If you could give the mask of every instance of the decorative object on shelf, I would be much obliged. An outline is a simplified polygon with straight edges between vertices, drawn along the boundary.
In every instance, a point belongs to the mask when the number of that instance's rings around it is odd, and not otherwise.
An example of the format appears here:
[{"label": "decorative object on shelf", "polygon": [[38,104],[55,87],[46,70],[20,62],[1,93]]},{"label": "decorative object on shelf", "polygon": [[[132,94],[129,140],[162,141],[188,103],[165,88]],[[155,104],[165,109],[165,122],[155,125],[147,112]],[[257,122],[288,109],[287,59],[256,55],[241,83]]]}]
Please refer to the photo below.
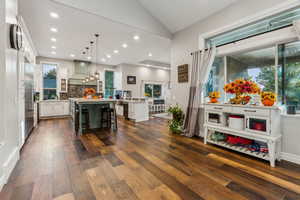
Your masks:
[{"label": "decorative object on shelf", "polygon": [[229,144],[236,145],[244,146],[253,144],[253,140],[248,139],[237,136],[233,136],[229,135],[228,137],[227,135],[227,141]]},{"label": "decorative object on shelf", "polygon": [[215,131],[212,135],[211,133],[211,140],[216,141],[227,141],[227,135],[223,133]]},{"label": "decorative object on shelf", "polygon": [[231,94],[235,94],[235,97],[231,99],[230,98],[230,103],[233,104],[241,104],[245,105],[248,104],[251,99],[252,98],[248,95],[251,94],[259,94],[260,92],[260,87],[254,82],[250,80],[238,79],[225,85],[224,90],[227,93]]},{"label": "decorative object on shelf", "polygon": [[127,84],[136,84],[136,76],[127,76]]},{"label": "decorative object on shelf", "polygon": [[178,66],[178,81],[179,83],[183,83],[188,82],[189,75],[188,70],[188,64],[186,64]]},{"label": "decorative object on shelf", "polygon": [[291,115],[295,115],[296,113],[296,105],[287,105],[287,114]]},{"label": "decorative object on shelf", "polygon": [[219,91],[213,91],[215,92],[211,92],[209,93],[210,103],[218,103],[218,99],[222,96],[221,95]]},{"label": "decorative object on shelf", "polygon": [[228,119],[228,127],[236,130],[243,130],[244,128],[244,116],[238,115],[230,115]]},{"label": "decorative object on shelf", "polygon": [[61,92],[67,92],[67,80],[65,79],[61,79]]},{"label": "decorative object on shelf", "polygon": [[171,106],[168,110],[168,112],[172,114],[173,118],[169,123],[169,128],[172,133],[176,133],[178,134],[182,132],[182,128],[184,117],[183,110],[176,104],[175,106]]},{"label": "decorative object on shelf", "polygon": [[276,100],[276,94],[272,92],[261,92],[261,100],[263,105],[266,106],[273,106],[275,104]]},{"label": "decorative object on shelf", "polygon": [[92,99],[95,94],[96,94],[96,90],[93,88],[86,88],[84,91],[84,98],[88,99]]}]

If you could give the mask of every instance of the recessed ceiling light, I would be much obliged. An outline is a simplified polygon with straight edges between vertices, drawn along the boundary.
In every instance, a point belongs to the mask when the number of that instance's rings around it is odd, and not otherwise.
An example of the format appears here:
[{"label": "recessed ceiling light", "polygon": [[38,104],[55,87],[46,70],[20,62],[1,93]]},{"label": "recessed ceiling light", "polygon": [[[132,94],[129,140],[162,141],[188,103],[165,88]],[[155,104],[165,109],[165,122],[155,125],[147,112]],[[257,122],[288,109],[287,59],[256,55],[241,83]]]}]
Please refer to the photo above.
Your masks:
[{"label": "recessed ceiling light", "polygon": [[106,62],[106,59],[104,58],[101,59],[102,62]]},{"label": "recessed ceiling light", "polygon": [[132,38],[135,40],[139,40],[141,38],[137,35],[136,35]]},{"label": "recessed ceiling light", "polygon": [[148,56],[151,57],[152,57],[152,53],[149,53]]},{"label": "recessed ceiling light", "polygon": [[56,52],[54,51],[52,51],[51,54],[56,55]]},{"label": "recessed ceiling light", "polygon": [[70,54],[70,57],[75,57],[75,55],[74,54]]},{"label": "recessed ceiling light", "polygon": [[125,42],[122,46],[123,48],[127,48],[128,46]]},{"label": "recessed ceiling light", "polygon": [[52,42],[56,42],[57,41],[56,38],[51,38],[51,39]]},{"label": "recessed ceiling light", "polygon": [[59,31],[55,28],[51,28],[50,30],[55,33]]},{"label": "recessed ceiling light", "polygon": [[89,56],[87,58],[88,60],[92,60],[90,59],[93,57]]},{"label": "recessed ceiling light", "polygon": [[59,18],[59,15],[57,13],[53,12],[51,12],[50,15],[52,18]]},{"label": "recessed ceiling light", "polygon": [[56,49],[56,46],[51,46],[52,49]]},{"label": "recessed ceiling light", "polygon": [[106,55],[107,58],[111,58],[111,55],[109,54]]},{"label": "recessed ceiling light", "polygon": [[114,53],[117,54],[120,52],[118,50],[114,50]]}]

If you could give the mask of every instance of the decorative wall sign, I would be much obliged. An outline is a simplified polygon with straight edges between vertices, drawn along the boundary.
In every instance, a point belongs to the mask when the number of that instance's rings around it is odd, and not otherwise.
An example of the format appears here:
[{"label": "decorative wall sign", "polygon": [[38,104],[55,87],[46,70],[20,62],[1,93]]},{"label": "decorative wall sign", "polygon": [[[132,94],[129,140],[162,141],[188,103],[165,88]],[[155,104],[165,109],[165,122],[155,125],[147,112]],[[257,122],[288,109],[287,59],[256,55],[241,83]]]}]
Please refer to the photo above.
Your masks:
[{"label": "decorative wall sign", "polygon": [[181,83],[188,82],[189,80],[188,64],[183,64],[185,65],[178,66],[178,82]]},{"label": "decorative wall sign", "polygon": [[22,30],[20,26],[16,24],[11,24],[10,27],[10,42],[11,48],[18,50],[20,50],[22,48],[23,42],[22,34]]},{"label": "decorative wall sign", "polygon": [[127,84],[136,84],[136,76],[127,76]]},{"label": "decorative wall sign", "polygon": [[67,92],[67,80],[65,79],[61,79],[61,92]]}]

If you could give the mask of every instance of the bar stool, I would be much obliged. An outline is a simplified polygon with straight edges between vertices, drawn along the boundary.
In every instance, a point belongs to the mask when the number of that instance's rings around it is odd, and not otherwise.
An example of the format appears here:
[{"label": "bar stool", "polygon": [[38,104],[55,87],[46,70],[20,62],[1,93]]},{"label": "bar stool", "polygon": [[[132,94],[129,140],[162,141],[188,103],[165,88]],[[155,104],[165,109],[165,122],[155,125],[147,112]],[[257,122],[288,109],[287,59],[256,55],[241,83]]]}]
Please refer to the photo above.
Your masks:
[{"label": "bar stool", "polygon": [[111,122],[114,128],[117,129],[118,125],[117,124],[117,118],[116,109],[114,108],[110,108]]},{"label": "bar stool", "polygon": [[101,126],[99,127],[104,128],[110,128],[111,126],[111,116],[110,109],[109,105],[103,105],[105,106],[101,106],[100,110],[101,116]]},{"label": "bar stool", "polygon": [[83,106],[82,111],[82,117],[83,121],[82,126],[83,126],[82,128],[86,130],[90,129],[90,125],[89,127],[90,123],[89,116],[89,112],[88,108],[84,108]]}]

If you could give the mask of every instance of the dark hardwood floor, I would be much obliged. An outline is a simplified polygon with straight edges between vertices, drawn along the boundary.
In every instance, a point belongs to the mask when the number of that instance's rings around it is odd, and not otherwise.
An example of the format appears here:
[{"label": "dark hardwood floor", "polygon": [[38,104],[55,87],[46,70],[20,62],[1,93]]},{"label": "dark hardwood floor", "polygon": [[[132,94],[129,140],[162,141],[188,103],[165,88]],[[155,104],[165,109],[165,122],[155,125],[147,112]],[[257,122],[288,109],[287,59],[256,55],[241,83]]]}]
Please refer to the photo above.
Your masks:
[{"label": "dark hardwood floor", "polygon": [[96,200],[130,200],[177,200],[181,199],[190,200],[210,199],[215,200],[261,200],[265,199],[276,200],[300,200],[300,166],[286,162],[278,162],[276,168],[269,167],[269,163],[209,145],[205,145],[199,138],[187,138],[177,135],[169,134],[166,120],[156,118],[147,122],[135,123],[119,119],[119,128],[117,133],[106,131],[96,134],[87,134],[80,138],[74,137],[69,119],[61,119],[41,121],[40,125],[33,133],[21,153],[21,158],[13,172],[8,183],[0,194],[0,200]]}]

